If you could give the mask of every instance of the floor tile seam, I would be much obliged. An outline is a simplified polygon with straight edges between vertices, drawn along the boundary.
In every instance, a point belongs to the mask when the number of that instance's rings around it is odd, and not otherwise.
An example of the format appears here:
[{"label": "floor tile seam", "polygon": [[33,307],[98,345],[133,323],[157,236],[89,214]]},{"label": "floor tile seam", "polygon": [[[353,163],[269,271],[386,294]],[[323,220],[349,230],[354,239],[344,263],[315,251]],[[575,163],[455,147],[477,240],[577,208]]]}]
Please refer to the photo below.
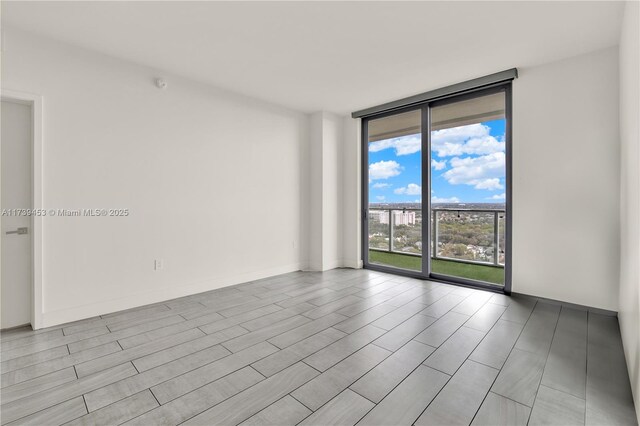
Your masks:
[{"label": "floor tile seam", "polygon": [[[167,379],[153,385],[152,387],[158,386],[182,376],[209,365],[215,362],[221,361],[234,354],[234,353],[229,351],[230,353],[223,356],[205,364],[199,366],[191,369],[180,374]],[[138,374],[143,374],[154,369],[175,361],[177,360],[172,360],[154,367],[150,369],[146,370]],[[207,348],[201,349],[193,354],[204,351],[220,344],[216,344],[211,346]],[[115,401],[107,405],[110,405],[114,403],[130,397],[132,395],[128,395]],[[112,384],[118,383],[136,376],[130,376],[113,383]],[[257,360],[251,363],[257,362],[264,358],[272,354],[270,354]],[[246,349],[248,349],[265,342],[261,342]],[[112,385],[110,384],[97,389],[96,390]],[[250,364],[240,368],[240,369],[250,365]],[[149,388],[144,388],[150,390],[151,390],[150,386]],[[236,371],[238,370],[234,370],[234,372]],[[136,392],[136,394],[138,393],[140,392]],[[177,358],[180,359],[182,358]],[[102,408],[104,407],[99,407]]]},{"label": "floor tile seam", "polygon": [[[383,329],[372,324],[374,322],[396,311],[402,307],[407,305],[407,304],[411,303],[416,299],[412,299],[412,300],[403,305],[400,306],[395,308],[395,309],[384,315],[369,322],[363,326],[358,328],[357,330],[354,330],[354,332],[368,325],[371,325],[382,330],[385,330],[385,333],[381,336],[382,338],[385,334],[390,332],[396,328],[400,326],[411,319],[417,315],[421,315],[437,320],[430,324],[422,330],[419,334],[423,331],[430,327],[438,320],[443,316],[447,314],[446,313],[440,317],[438,318],[424,314],[420,313],[423,311],[420,311],[411,316],[403,321],[392,328],[388,330]],[[378,306],[377,304],[373,307]],[[350,317],[348,318],[352,318],[354,317]],[[430,306],[429,304],[427,307]],[[354,333],[352,332],[353,333],[348,333],[350,334]],[[367,309],[368,310],[372,308]],[[381,302],[384,303],[386,302]],[[364,312],[367,310],[363,311]],[[449,312],[448,310],[447,313]]]},{"label": "floor tile seam", "polygon": [[[254,384],[221,401],[213,405],[208,407],[204,410],[200,412],[185,419],[181,422],[178,425],[182,424],[199,415],[205,412],[234,397],[250,389],[263,382],[263,381],[269,379],[267,378],[266,378]],[[302,384],[283,396],[283,397],[292,393],[300,387],[312,380],[316,377],[318,377],[319,373],[306,381]],[[247,418],[248,419],[249,418],[258,413],[256,412]],[[263,408],[263,409],[273,404],[274,403],[272,403]],[[246,420],[246,419],[245,419],[240,422],[241,423]],[[295,363],[291,365],[295,365],[297,363]],[[312,369],[316,371],[318,370]],[[257,412],[261,411],[263,410],[260,410]],[[170,402],[169,400],[167,403]],[[305,365],[307,365],[306,362]],[[300,362],[302,361],[297,361]],[[274,376],[269,376],[272,377]]]},{"label": "floor tile seam", "polygon": [[141,391],[120,400],[111,403],[92,412],[89,411],[87,406],[88,415],[94,413],[98,411],[114,405],[124,400],[124,399],[133,397],[147,391],[150,393],[158,405],[142,413],[138,414],[117,424],[120,425],[133,420],[141,416],[162,406],[157,399],[153,392],[149,389],[145,389]]},{"label": "floor tile seam", "polygon": [[[62,401],[52,405],[49,405],[43,408],[27,414],[11,421],[10,423],[14,423],[20,420],[33,415],[52,408],[59,405],[63,404],[76,398],[82,396],[84,401],[84,393],[82,394],[68,397]],[[44,390],[28,396],[26,398],[31,398],[35,395],[45,392],[50,392],[55,389],[62,386],[68,385],[70,383],[64,383],[53,388]],[[25,398],[23,398],[21,398],[6,404],[11,404]],[[86,412],[89,413],[88,407]],[[122,366],[127,363],[123,363]],[[133,377],[132,375],[128,377]],[[3,425],[6,423],[2,423]]]},{"label": "floor tile seam", "polygon": [[[450,312],[452,312],[459,313],[454,311],[453,310],[453,309],[460,305],[462,303],[467,300],[467,298],[471,296],[473,294],[470,294],[466,296],[460,296],[464,298],[459,302],[452,306],[444,313],[439,317],[438,316],[438,320]],[[425,310],[437,302],[450,294],[451,293],[447,294],[446,294],[442,297],[426,307]],[[433,316],[426,314],[422,314],[424,310],[419,312],[419,314],[426,316],[433,317]],[[461,315],[465,315],[467,314],[464,314],[460,313]],[[472,316],[468,315],[467,315],[469,318]]]},{"label": "floor tile seam", "polygon": [[[67,354],[58,357],[32,364],[19,368],[2,373],[2,376],[18,371],[37,366],[41,364],[49,363],[53,361],[62,359],[71,355],[68,348],[68,345],[62,345],[67,347]],[[15,384],[3,387],[1,389],[6,389],[10,387],[18,384],[23,383],[29,380],[35,379],[51,373],[56,372],[71,366],[75,366],[77,364],[73,364],[68,366],[57,369],[51,372],[41,374],[33,377],[29,379],[14,383]]]},{"label": "floor tile seam", "polygon": [[[340,323],[336,323],[316,332],[313,334],[303,338],[289,345],[282,348],[270,342],[269,340],[274,339],[279,336],[285,333],[292,331],[296,329],[307,325],[314,321],[319,320],[329,315],[336,313],[335,311],[330,313],[316,319],[289,330],[287,330],[277,335],[268,338],[265,341],[273,345],[279,349],[279,350],[283,350],[298,343],[303,340],[307,339],[307,338],[322,332],[330,328],[334,328],[334,326]],[[346,333],[346,335],[335,341],[336,342],[349,336],[354,333]],[[383,330],[378,327],[373,326],[370,323],[364,326],[370,325],[378,329]],[[350,317],[346,317],[348,318],[342,321],[347,321]],[[343,331],[336,329],[334,329],[341,332]]]},{"label": "floor tile seam", "polygon": [[[451,374],[444,372],[442,372],[451,376],[455,375],[457,372],[466,361],[475,361],[469,358],[475,350],[480,344],[487,336],[490,332],[486,332],[483,337],[479,340],[460,365],[453,374]],[[423,363],[427,361],[434,353],[448,341],[452,338],[455,333],[465,326],[463,324],[446,339],[441,345],[437,347],[435,351],[431,353]],[[488,367],[495,369],[495,367],[487,366]],[[435,367],[427,366],[435,369]],[[476,331],[478,330],[470,329]],[[496,369],[499,371],[501,369]]]},{"label": "floor tile seam", "polygon": [[[501,369],[496,369],[492,367],[489,367],[497,371],[496,375],[495,376],[483,398],[481,403],[479,404],[477,409],[468,425],[471,425],[479,412],[487,397],[491,391],[492,388],[497,378],[501,371]],[[483,365],[485,364],[478,363],[477,364]],[[469,360],[469,361],[474,362],[473,360]]]},{"label": "floor tile seam", "polygon": [[[388,392],[385,395],[381,400],[377,403],[371,400],[365,396],[361,394],[356,390],[351,388],[357,381],[357,380],[352,383],[349,387],[349,389],[370,401],[376,405],[380,403],[387,397],[399,386],[412,374],[419,368],[425,364],[423,364],[428,358],[428,356],[414,368],[397,384]],[[442,373],[446,375],[450,378],[453,376],[429,366],[424,366],[424,367],[433,369]],[[386,358],[381,363],[395,354],[398,351],[394,351],[393,353]],[[406,346],[409,342],[402,346]],[[428,347],[429,345],[424,344]]]},{"label": "floor tile seam", "polygon": [[[305,361],[305,360],[319,352],[340,341],[341,340],[346,338],[352,335],[352,333],[350,333],[324,347],[317,350],[300,360],[318,371],[321,371],[314,367],[313,367]],[[364,345],[333,364],[321,372],[322,374],[339,363],[343,361],[350,356],[361,350],[370,344],[373,344],[373,339]],[[380,346],[374,345],[377,347],[385,350],[393,354],[394,352],[384,348],[378,347]]]},{"label": "floor tile seam", "polygon": [[[148,388],[154,395],[158,401],[161,406],[168,404],[174,401],[184,397],[227,377],[245,368],[250,368],[255,371],[257,371],[248,364],[227,373],[211,381],[192,389],[189,391],[167,401],[163,403],[160,403],[152,389]],[[267,378],[258,372],[263,379],[244,389],[241,392],[248,389],[265,380]],[[205,411],[217,405],[225,400],[231,398],[228,397],[214,405],[207,408]],[[162,384],[158,384],[151,387],[156,387]],[[180,377],[179,375],[174,378]]]},{"label": "floor tile seam", "polygon": [[[137,370],[137,368],[133,362],[145,357],[153,355],[194,341],[208,336],[208,335],[200,330],[205,335],[198,336],[186,341],[175,343],[169,346],[127,360],[122,363],[131,362]],[[97,357],[77,364],[73,364],[74,366],[78,366],[117,354],[120,354],[126,351],[148,344],[157,343],[153,341],[131,347],[126,349],[123,348],[118,340],[116,340],[122,351],[119,351],[102,355]],[[92,372],[82,377],[86,377],[113,367],[112,365]],[[196,327],[172,334],[164,337],[169,337],[192,330],[199,327]],[[115,365],[121,365],[120,363]]]},{"label": "floor tile seam", "polygon": [[[287,349],[304,340],[308,339],[329,329],[332,328],[336,331],[343,333],[345,333],[331,326],[327,328],[319,331],[295,343],[284,348],[280,348],[267,341],[264,341],[278,348],[278,351],[271,354],[263,358],[263,359],[277,354]],[[338,341],[349,336],[351,334],[346,334],[339,339],[333,341],[327,345],[316,350],[311,353],[303,358],[295,362],[294,364],[298,362],[303,362],[308,365],[315,370],[320,371],[303,361],[305,359],[313,355],[329,346]],[[274,373],[269,376],[270,377],[289,367],[290,365]],[[252,365],[260,361],[259,360],[252,363]]]},{"label": "floor tile seam", "polygon": [[[296,390],[323,374],[325,373],[339,363],[339,362],[330,367],[323,371],[318,375],[308,381],[289,393],[292,397],[302,404],[314,413],[332,401],[336,397],[346,390],[349,390],[356,393],[374,404],[374,408],[377,404],[360,394],[351,388],[351,386],[382,363],[396,352],[392,352],[373,366],[354,380],[347,387],[331,398],[315,410],[312,409],[296,398],[293,394]],[[340,361],[341,362],[350,356],[353,355],[366,347],[365,345],[345,358]],[[318,371],[313,367],[308,364],[302,360],[305,365],[308,365],[315,370]]]},{"label": "floor tile seam", "polygon": [[[523,323],[518,335],[510,349],[509,352],[505,358],[505,360],[500,368],[498,373],[494,381],[489,389],[489,392],[492,392],[492,389],[495,382],[502,371],[507,361],[511,355],[513,351],[525,328],[525,327],[533,313],[534,310],[538,302],[536,299],[532,308],[527,317],[527,320]],[[528,424],[531,415],[532,407],[528,407],[531,408],[526,424]],[[497,392],[493,391],[495,393],[506,398],[511,399]],[[521,324],[513,321],[509,321],[518,324]],[[478,361],[473,361],[480,364]],[[496,323],[497,324],[498,320]],[[516,402],[518,401],[513,401]],[[525,405],[527,404],[522,404]]]},{"label": "floor tile seam", "polygon": [[[549,355],[551,350],[551,343],[546,353],[544,365],[540,379],[536,388],[534,400],[531,406],[531,410],[529,414],[529,418],[527,424],[530,420],[538,397],[539,391],[541,385],[542,379],[544,376],[544,372],[546,369],[547,364]],[[560,317],[560,310],[556,319],[553,333],[552,340],[553,342],[553,336],[555,336]],[[585,413],[586,411],[586,403],[585,405]],[[536,305],[537,306],[538,301]],[[532,313],[533,316],[533,310]],[[535,305],[534,307],[535,310]],[[523,329],[524,331],[524,326]]]},{"label": "floor tile seam", "polygon": [[[424,413],[429,407],[437,398],[449,383],[453,377],[453,376],[435,369],[432,369],[440,372],[448,377],[446,381],[443,385],[435,394],[431,400],[418,415],[414,420],[411,425],[415,425],[415,423]],[[432,368],[433,367],[424,366],[428,368]]]}]

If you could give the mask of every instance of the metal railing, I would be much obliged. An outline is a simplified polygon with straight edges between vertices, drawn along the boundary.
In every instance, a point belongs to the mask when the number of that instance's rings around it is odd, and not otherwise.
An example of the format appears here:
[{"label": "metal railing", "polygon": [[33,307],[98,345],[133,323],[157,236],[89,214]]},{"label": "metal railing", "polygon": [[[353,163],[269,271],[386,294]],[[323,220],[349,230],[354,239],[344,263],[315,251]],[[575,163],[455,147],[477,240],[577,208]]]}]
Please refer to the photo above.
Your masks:
[{"label": "metal railing", "polygon": [[[499,256],[505,252],[501,248],[501,222],[505,217],[505,209],[474,209],[437,207],[431,209],[430,215],[431,223],[431,241],[432,245],[431,258],[466,263],[505,267]],[[420,257],[422,256],[421,230],[424,223],[421,216],[422,210],[415,208],[376,208],[369,208],[369,249],[373,250]],[[485,259],[470,259],[462,257],[448,256],[439,254],[441,238],[441,225],[444,216],[449,224],[462,216],[466,216],[470,223],[481,219],[483,224],[492,223],[492,238],[490,246],[472,246],[481,251],[487,248],[491,249],[490,259],[488,253],[482,253]],[[407,229],[413,228],[415,235],[419,235],[419,241],[415,244],[420,246],[419,250],[413,247],[404,247],[400,251],[395,245],[395,236],[398,217],[402,223],[399,225],[407,225]],[[382,231],[382,225],[385,225],[388,241],[384,247],[379,246],[372,246],[372,222],[377,214],[377,229]],[[385,237],[379,233],[374,233],[373,237]],[[479,218],[482,214],[485,218]]]}]

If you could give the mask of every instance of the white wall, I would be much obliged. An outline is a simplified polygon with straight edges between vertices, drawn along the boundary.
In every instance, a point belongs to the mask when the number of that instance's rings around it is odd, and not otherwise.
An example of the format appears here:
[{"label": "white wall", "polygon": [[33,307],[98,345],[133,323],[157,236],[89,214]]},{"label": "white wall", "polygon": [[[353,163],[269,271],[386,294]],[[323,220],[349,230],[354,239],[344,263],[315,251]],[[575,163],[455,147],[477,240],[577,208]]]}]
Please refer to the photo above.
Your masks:
[{"label": "white wall", "polygon": [[620,44],[620,109],[621,165],[621,248],[619,308],[618,314],[627,365],[634,397],[637,416],[640,418],[640,208],[640,128],[639,124],[640,110],[640,17],[640,4],[636,2],[627,2],[624,15]]},{"label": "white wall", "polygon": [[[308,214],[305,194],[308,190],[305,163],[308,119],[306,115],[167,75],[169,87],[161,91],[152,84],[158,74],[151,69],[43,39],[5,28],[2,67],[2,88],[41,94],[44,98],[44,205],[48,208],[129,208],[132,214],[125,218],[46,218],[44,222],[43,305],[45,326],[300,269]],[[164,270],[153,271],[154,259],[164,259]]]},{"label": "white wall", "polygon": [[616,311],[618,307],[619,250],[619,169],[620,161],[618,115],[618,48],[611,48],[537,67],[520,69],[519,78],[514,82],[513,97],[513,291]]},{"label": "white wall", "polygon": [[310,226],[309,233],[309,254],[308,265],[310,270],[321,271],[343,266],[342,252],[343,240],[342,233],[343,191],[341,183],[343,182],[343,119],[336,115],[323,111],[310,114],[309,147],[308,169],[310,174],[309,191]]},{"label": "white wall", "polygon": [[361,252],[361,222],[362,218],[361,201],[361,119],[353,119],[347,115],[343,120],[344,133],[342,146],[343,170],[342,188],[343,192],[343,210],[342,214],[343,230],[343,266],[354,268],[361,268],[363,263]]},{"label": "white wall", "polygon": [[342,251],[342,201],[343,189],[341,183],[343,179],[343,172],[342,165],[343,121],[341,117],[325,112],[323,130],[323,188],[323,245],[323,270],[330,269],[343,266]]},{"label": "white wall", "polygon": [[306,260],[308,270],[323,271],[323,196],[322,192],[323,188],[323,131],[324,121],[323,112],[317,112],[309,115],[309,142],[307,163],[309,176],[309,190],[308,194],[309,212],[308,249],[307,247],[308,256]]}]

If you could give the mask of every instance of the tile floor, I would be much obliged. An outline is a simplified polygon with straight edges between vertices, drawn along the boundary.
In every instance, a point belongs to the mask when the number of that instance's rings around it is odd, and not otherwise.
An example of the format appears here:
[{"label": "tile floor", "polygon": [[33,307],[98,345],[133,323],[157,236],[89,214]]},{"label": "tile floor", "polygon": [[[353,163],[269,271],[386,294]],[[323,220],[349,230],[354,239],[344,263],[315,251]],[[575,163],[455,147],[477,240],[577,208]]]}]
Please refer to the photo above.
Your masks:
[{"label": "tile floor", "polygon": [[257,425],[261,424],[284,425],[502,425],[637,425],[616,318],[559,304],[503,295],[364,270],[339,269],[322,273],[297,272],[37,331],[17,329],[1,333],[1,424],[146,425]]}]

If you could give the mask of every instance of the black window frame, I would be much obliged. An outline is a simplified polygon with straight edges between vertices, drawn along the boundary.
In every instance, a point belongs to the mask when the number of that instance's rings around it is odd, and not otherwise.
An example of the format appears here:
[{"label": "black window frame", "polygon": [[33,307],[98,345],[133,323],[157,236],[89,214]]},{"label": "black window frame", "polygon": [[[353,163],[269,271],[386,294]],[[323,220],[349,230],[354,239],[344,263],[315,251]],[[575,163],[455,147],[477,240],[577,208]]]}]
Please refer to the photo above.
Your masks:
[{"label": "black window frame", "polygon": [[[455,93],[384,111],[361,117],[361,164],[362,168],[361,197],[362,225],[361,242],[361,254],[364,268],[372,270],[420,279],[425,279],[452,284],[486,289],[511,295],[512,281],[512,239],[513,219],[512,196],[513,189],[512,168],[512,129],[513,125],[512,108],[512,80],[478,87]],[[432,273],[430,267],[432,230],[430,225],[431,199],[430,194],[425,198],[423,193],[422,215],[423,219],[422,233],[423,249],[421,271],[395,268],[369,262],[368,231],[369,213],[369,184],[368,125],[369,121],[421,109],[422,117],[421,129],[422,183],[423,190],[430,191],[431,171],[431,133],[430,110],[435,107],[501,92],[505,94],[505,154],[506,158],[505,219],[505,246],[504,285],[499,285],[477,280]]]}]

